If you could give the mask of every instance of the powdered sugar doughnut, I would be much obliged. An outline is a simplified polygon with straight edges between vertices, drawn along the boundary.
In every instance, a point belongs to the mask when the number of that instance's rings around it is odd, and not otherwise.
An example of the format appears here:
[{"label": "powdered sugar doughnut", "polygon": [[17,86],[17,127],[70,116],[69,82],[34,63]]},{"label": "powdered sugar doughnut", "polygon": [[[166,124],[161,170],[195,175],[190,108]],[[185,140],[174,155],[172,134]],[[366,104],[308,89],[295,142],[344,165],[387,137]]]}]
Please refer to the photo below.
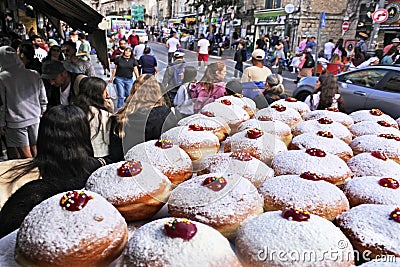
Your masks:
[{"label": "powdered sugar doughnut", "polygon": [[239,106],[242,108],[249,114],[250,118],[252,118],[256,112],[256,104],[252,99],[242,96],[244,95],[239,94],[235,94],[235,95],[226,96],[216,99],[216,102],[221,102],[219,103],[227,104],[231,101],[231,104]]},{"label": "powdered sugar doughnut", "polygon": [[332,133],[327,131],[319,131],[315,133],[311,132],[299,135],[294,138],[289,146],[289,149],[298,149],[317,148],[329,153],[336,155],[345,161],[349,160],[353,156],[353,152],[349,145],[345,143],[345,142],[338,138],[334,137]]},{"label": "powdered sugar doughnut", "polygon": [[389,205],[363,204],[350,209],[348,212],[343,213],[336,218],[338,225],[343,232],[350,240],[355,249],[359,250],[361,253],[368,250],[370,258],[374,258],[385,255],[393,255],[399,258],[400,254],[400,241],[398,237],[400,236],[400,210],[396,210],[396,206]]},{"label": "powdered sugar doughnut", "polygon": [[215,116],[223,118],[228,124],[230,127],[232,132],[236,132],[237,128],[241,125],[242,122],[246,121],[251,118],[250,117],[249,115],[244,109],[237,105],[235,105],[226,101],[226,102],[222,103],[218,102],[213,102],[206,105],[202,108],[201,112],[210,112],[214,114]]},{"label": "powdered sugar doughnut", "polygon": [[336,109],[331,108],[328,110],[315,110],[303,115],[303,120],[307,121],[310,120],[317,120],[326,117],[331,119],[336,122],[340,123],[347,127],[349,127],[354,124],[354,122],[352,118],[348,115],[344,113],[340,112]]},{"label": "powdered sugar doughnut", "polygon": [[352,171],[355,177],[368,176],[384,176],[393,177],[399,175],[400,171],[400,165],[394,161],[389,159],[384,153],[378,151],[374,151],[369,153],[362,153],[357,155],[348,161],[347,164]]},{"label": "powdered sugar doughnut", "polygon": [[220,153],[206,157],[201,162],[198,174],[199,175],[211,173],[223,173],[230,172],[239,175],[253,183],[254,186],[257,187],[263,182],[268,179],[274,176],[273,170],[261,161],[251,156],[249,153],[240,151],[239,152],[229,153]]},{"label": "powdered sugar doughnut", "polygon": [[168,210],[171,215],[177,217],[182,217],[201,222],[210,226],[221,232],[225,237],[232,238],[236,235],[237,229],[243,221],[251,216],[263,213],[263,201],[256,188],[251,182],[244,178],[235,174],[226,173],[222,174],[211,173],[196,177],[184,182],[174,189],[168,201]]},{"label": "powdered sugar doughnut", "polygon": [[344,184],[342,189],[347,197],[351,206],[353,207],[362,204],[374,204],[393,205],[400,206],[400,199],[399,178],[393,177],[364,176],[366,177],[357,177],[352,179],[348,181]]},{"label": "powdered sugar doughnut", "polygon": [[281,121],[287,124],[290,128],[294,128],[297,125],[302,122],[302,119],[299,113],[295,110],[291,108],[287,108],[281,105],[275,105],[270,107],[259,110],[255,115],[256,119],[260,120],[264,120]]},{"label": "powdered sugar doughnut", "polygon": [[133,160],[129,160],[107,165],[98,169],[89,177],[86,185],[86,189],[93,191],[101,195],[105,198],[119,210],[126,220],[130,221],[146,219],[150,218],[159,211],[167,200],[171,190],[171,183],[166,176],[157,169],[148,163]]},{"label": "powdered sugar doughnut", "polygon": [[352,135],[348,128],[342,125],[341,123],[335,122],[329,118],[325,117],[317,120],[309,120],[302,123],[297,126],[292,130],[293,136],[297,136],[304,133],[313,132],[315,133],[319,131],[323,131],[332,132],[333,136],[338,138],[342,140],[347,143],[350,143],[352,139]]},{"label": "powdered sugar doughnut", "polygon": [[101,196],[93,192],[87,191],[72,191],[58,194],[42,202],[33,208],[31,212],[26,216],[18,232],[15,250],[15,259],[22,266],[107,266],[121,254],[127,242],[128,232],[126,222],[116,209]]},{"label": "powdered sugar doughnut", "polygon": [[219,141],[217,137],[211,132],[206,130],[201,126],[194,124],[187,126],[181,126],[175,127],[167,131],[161,135],[161,138],[171,140],[175,144],[182,148],[189,156],[193,160],[191,161],[196,161],[200,160],[206,156],[217,153],[220,147]]},{"label": "powdered sugar doughnut", "polygon": [[[289,267],[296,266],[319,266],[342,267],[352,266],[354,262],[354,256],[352,248],[349,241],[339,229],[329,221],[321,217],[301,211],[289,209],[284,211],[277,211],[267,212],[246,221],[239,229],[235,244],[237,254],[241,260],[244,267],[285,266]],[[326,253],[334,250],[335,254]]]},{"label": "powdered sugar doughnut", "polygon": [[[287,145],[291,142],[292,138],[292,135],[290,127],[286,124],[280,121],[266,121],[254,119],[251,119],[241,124],[240,128],[239,126],[239,131],[243,131],[255,128],[258,128],[262,130],[267,133],[275,135],[280,139]],[[262,116],[261,119],[263,118]]]},{"label": "powdered sugar doughnut", "polygon": [[356,138],[349,144],[353,151],[355,155],[365,152],[380,151],[385,153],[387,157],[399,163],[400,163],[400,136],[392,134],[380,134],[378,135],[367,135],[361,136]]},{"label": "powdered sugar doughnut", "polygon": [[351,178],[352,173],[346,163],[337,156],[332,154],[326,153],[323,150],[312,148],[311,149],[301,150],[292,150],[281,153],[275,156],[272,161],[272,167],[275,171],[275,175],[301,174],[308,171],[316,173],[324,178],[325,181],[338,185],[343,184],[346,180]]},{"label": "powdered sugar doughnut", "polygon": [[392,125],[392,127],[398,128],[399,127],[396,121],[388,115],[383,113],[383,112],[378,109],[373,109],[369,110],[362,110],[356,111],[350,114],[350,117],[354,120],[354,124],[363,121],[384,121]]},{"label": "powdered sugar doughnut", "polygon": [[229,126],[226,122],[225,120],[220,117],[216,117],[211,113],[204,113],[208,115],[198,114],[196,114],[186,117],[182,119],[178,122],[178,126],[188,126],[192,124],[195,124],[203,127],[205,130],[213,132],[218,138],[220,142],[221,142],[226,139],[226,137],[230,135],[231,131],[230,127]]},{"label": "powdered sugar doughnut", "polygon": [[385,121],[362,121],[349,127],[350,132],[352,133],[354,137],[358,137],[364,135],[369,135],[388,134],[394,134],[398,136],[400,136],[400,131],[396,128],[395,128],[390,124]]},{"label": "powdered sugar doughnut", "polygon": [[349,210],[349,203],[346,197],[340,189],[336,186],[323,180],[324,178],[314,173],[307,172],[300,175],[287,175],[274,177],[265,181],[259,188],[260,193],[264,196],[264,210],[269,211],[282,210],[286,208],[295,207],[306,210],[313,214],[323,217],[331,221],[335,219],[335,217],[345,211]]},{"label": "powdered sugar doughnut", "polygon": [[124,255],[124,266],[162,266],[166,267],[185,266],[202,266],[206,267],[223,266],[227,266],[240,267],[241,265],[231,248],[228,240],[221,235],[218,231],[202,223],[178,218],[163,218],[146,224],[141,227],[135,232],[130,240]]},{"label": "powdered sugar doughnut", "polygon": [[268,134],[259,129],[255,128],[249,130],[240,132],[233,135],[226,143],[224,147],[224,152],[233,152],[242,151],[250,153],[250,155],[269,165],[273,157],[277,154],[287,150],[285,143],[284,143],[274,135]]},{"label": "powdered sugar doughnut", "polygon": [[176,185],[190,178],[192,175],[193,168],[191,159],[185,152],[185,151],[178,146],[173,144],[172,141],[164,139],[160,139],[158,140],[151,140],[137,145],[131,148],[125,155],[125,160],[137,160],[148,163],[160,170],[174,185]]},{"label": "powdered sugar doughnut", "polygon": [[279,100],[274,102],[271,106],[276,105],[280,105],[285,106],[285,107],[294,109],[302,116],[307,113],[311,111],[310,110],[309,106],[305,103],[301,101],[299,101],[295,98],[291,97],[287,97],[287,98]]}]

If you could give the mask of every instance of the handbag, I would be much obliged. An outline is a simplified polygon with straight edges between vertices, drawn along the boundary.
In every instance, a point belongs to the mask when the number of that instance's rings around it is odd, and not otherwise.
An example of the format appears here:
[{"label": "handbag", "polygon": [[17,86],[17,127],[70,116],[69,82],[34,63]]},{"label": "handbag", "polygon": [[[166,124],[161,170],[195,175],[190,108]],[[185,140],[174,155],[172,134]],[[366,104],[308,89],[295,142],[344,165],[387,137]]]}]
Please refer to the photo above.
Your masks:
[{"label": "handbag", "polygon": [[111,99],[117,99],[117,94],[116,89],[114,83],[108,83],[107,88],[108,95],[109,95]]}]

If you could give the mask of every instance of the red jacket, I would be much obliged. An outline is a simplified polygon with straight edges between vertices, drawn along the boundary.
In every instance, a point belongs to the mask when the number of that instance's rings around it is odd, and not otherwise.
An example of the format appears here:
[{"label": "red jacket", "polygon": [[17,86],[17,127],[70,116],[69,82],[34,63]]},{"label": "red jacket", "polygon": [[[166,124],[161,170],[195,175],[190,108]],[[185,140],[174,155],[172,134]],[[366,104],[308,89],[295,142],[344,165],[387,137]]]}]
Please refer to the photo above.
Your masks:
[{"label": "red jacket", "polygon": [[139,44],[139,36],[137,35],[133,35],[131,34],[128,38],[128,44],[133,48],[135,46]]}]

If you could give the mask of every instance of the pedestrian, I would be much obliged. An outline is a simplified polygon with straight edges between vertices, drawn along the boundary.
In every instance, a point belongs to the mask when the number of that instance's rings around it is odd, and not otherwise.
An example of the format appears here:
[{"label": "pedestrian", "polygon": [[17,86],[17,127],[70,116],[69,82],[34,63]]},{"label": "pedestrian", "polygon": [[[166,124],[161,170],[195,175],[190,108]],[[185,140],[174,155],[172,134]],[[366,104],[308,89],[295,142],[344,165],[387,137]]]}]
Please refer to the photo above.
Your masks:
[{"label": "pedestrian", "polygon": [[234,55],[234,60],[236,63],[234,69],[235,67],[234,73],[234,77],[236,78],[239,76],[241,78],[243,74],[243,63],[247,61],[247,54],[245,48],[245,43],[242,41],[240,41],[238,45],[238,49],[236,51]]},{"label": "pedestrian", "polygon": [[118,44],[119,44],[118,48],[114,49],[110,57],[110,61],[113,62],[115,62],[115,59],[123,54],[124,51],[127,46],[127,42],[123,39],[121,40],[119,40]]},{"label": "pedestrian", "polygon": [[179,49],[180,47],[180,43],[178,39],[177,38],[177,34],[175,31],[172,35],[172,37],[168,39],[166,43],[166,47],[168,48],[168,64],[172,63],[172,61],[175,51]]},{"label": "pedestrian", "polygon": [[201,61],[205,62],[204,63],[204,65],[206,68],[208,64],[209,52],[210,44],[208,40],[206,39],[205,38],[204,34],[200,34],[200,39],[198,42],[197,52],[198,62],[198,66],[200,69],[201,65]]},{"label": "pedestrian", "polygon": [[301,38],[303,39],[301,40],[297,49],[297,53],[304,53],[306,48],[307,42],[307,36],[305,35],[304,34]]},{"label": "pedestrian", "polygon": [[278,43],[275,47],[274,58],[275,56],[275,62],[272,68],[278,68],[279,66],[279,61],[281,60],[285,60],[284,46],[283,43],[282,39],[279,39]]},{"label": "pedestrian", "polygon": [[141,73],[144,74],[150,74],[154,75],[158,73],[158,69],[157,62],[156,58],[154,56],[150,55],[151,51],[151,48],[148,46],[146,46],[144,50],[144,54],[140,57],[138,64],[139,63],[141,69]]},{"label": "pedestrian", "polygon": [[298,83],[299,82],[301,78],[306,77],[312,76],[313,74],[313,69],[315,65],[315,62],[312,55],[310,51],[306,51],[303,55],[300,63],[298,67],[300,70],[300,71],[295,82],[296,83]]},{"label": "pedestrian", "polygon": [[305,48],[307,49],[305,50],[310,49],[311,49],[311,54],[314,55],[316,54],[317,45],[315,41],[315,36],[311,36],[308,41]]},{"label": "pedestrian", "polygon": [[333,43],[333,39],[329,39],[327,43],[324,44],[324,55],[327,60],[331,60],[330,59],[332,55],[333,49],[334,51],[335,44]]},{"label": "pedestrian", "polygon": [[350,61],[352,65],[353,64],[354,67],[358,67],[361,63],[365,61],[365,57],[363,53],[361,53],[361,48],[359,47],[355,47],[354,52],[350,57]]},{"label": "pedestrian", "polygon": [[163,77],[162,83],[164,87],[167,91],[169,96],[170,96],[171,101],[173,101],[175,97],[180,85],[181,85],[183,77],[184,69],[186,67],[186,63],[184,59],[185,54],[182,50],[177,50],[174,54],[174,62],[171,63],[166,70]]},{"label": "pedestrian", "polygon": [[[24,64],[26,69],[31,69],[37,71],[40,75],[42,71],[42,63],[38,60],[39,59],[34,57],[35,53],[34,47],[29,43],[23,43],[18,46],[17,50],[17,54]],[[49,56],[50,54],[53,49],[51,48],[50,47]],[[47,57],[42,60],[46,60]]]},{"label": "pedestrian", "polygon": [[255,49],[260,49],[264,51],[267,51],[269,48],[269,41],[266,37],[265,34],[263,34],[259,37],[261,38],[256,41]]},{"label": "pedestrian", "polygon": [[367,53],[367,45],[365,41],[366,37],[362,36],[361,36],[359,41],[357,42],[356,47],[359,47],[361,52],[364,56],[365,57]]},{"label": "pedestrian", "polygon": [[86,39],[86,35],[83,33],[79,33],[78,36],[79,39],[81,43],[80,43],[76,56],[85,61],[90,61],[90,56],[91,48],[90,44]]},{"label": "pedestrian", "polygon": [[387,53],[385,54],[380,63],[380,64],[385,65],[392,65],[394,60],[393,60],[397,52],[397,48],[395,47],[391,47]]},{"label": "pedestrian", "polygon": [[90,61],[86,61],[77,56],[77,51],[76,47],[77,47],[76,43],[75,43],[71,41],[67,41],[62,44],[62,50],[65,56],[65,60],[64,65],[67,70],[71,72],[80,73],[81,73],[87,76],[95,76],[95,72],[93,66]]},{"label": "pedestrian", "polygon": [[246,68],[243,73],[242,79],[241,80],[243,84],[243,82],[247,82],[256,81],[254,82],[260,81],[264,82],[267,76],[271,74],[272,74],[271,70],[263,65],[263,61],[265,57],[265,53],[263,50],[259,49],[255,49],[252,54],[252,62],[253,66],[249,67]]},{"label": "pedestrian", "polygon": [[124,104],[125,97],[128,97],[133,83],[133,75],[135,75],[135,78],[139,77],[138,68],[138,63],[134,57],[133,58],[133,53],[132,48],[128,46],[125,49],[123,54],[119,57],[115,59],[115,66],[109,80],[110,84],[112,81],[116,85],[118,102],[117,103],[117,108],[121,108]]},{"label": "pedestrian", "polygon": [[386,45],[383,49],[383,53],[386,54],[390,49],[390,48],[394,46],[394,47],[398,47],[400,43],[400,39],[399,38],[395,38],[393,39],[392,39],[390,44]]},{"label": "pedestrian", "polygon": [[340,56],[342,61],[343,61],[343,57],[345,57],[347,56],[347,52],[343,46],[344,42],[343,38],[340,38],[336,43],[332,53],[332,57],[335,53],[336,54]]},{"label": "pedestrian", "polygon": [[195,67],[191,66],[186,66],[184,70],[184,75],[183,79],[182,84],[179,88],[176,95],[174,99],[174,104],[176,111],[177,109],[182,116],[182,117],[186,117],[191,115],[194,113],[193,106],[193,100],[192,100],[190,95],[190,91],[196,84],[197,70]]},{"label": "pedestrian", "polygon": [[131,33],[128,38],[128,45],[132,47],[134,49],[139,43],[139,36],[137,35],[135,30],[133,29]]},{"label": "pedestrian", "polygon": [[283,83],[283,78],[281,75],[277,74],[272,74],[267,77],[265,84],[265,89],[263,93],[266,100],[269,105],[270,105],[274,102],[287,97],[287,96],[288,95],[284,94],[285,90]]},{"label": "pedestrian", "polygon": [[31,41],[35,49],[35,55],[34,57],[38,59],[41,63],[43,59],[44,58],[47,56],[47,52],[46,50],[42,48],[43,44],[43,40],[41,36],[37,35],[32,35],[31,37]]}]

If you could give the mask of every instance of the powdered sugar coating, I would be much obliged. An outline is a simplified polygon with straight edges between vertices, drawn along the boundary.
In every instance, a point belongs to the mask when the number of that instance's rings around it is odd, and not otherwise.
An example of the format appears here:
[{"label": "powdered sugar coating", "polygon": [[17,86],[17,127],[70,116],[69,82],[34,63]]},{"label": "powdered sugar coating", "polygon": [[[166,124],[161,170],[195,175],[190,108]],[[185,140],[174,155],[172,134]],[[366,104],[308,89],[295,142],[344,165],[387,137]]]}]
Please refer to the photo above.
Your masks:
[{"label": "powdered sugar coating", "polygon": [[[382,186],[378,183],[380,179],[388,177],[374,176],[366,176],[362,177],[357,177],[350,180],[346,182],[343,186],[343,190],[349,199],[353,196],[363,201],[364,202],[360,204],[374,204],[393,205],[400,206],[400,188],[394,189]],[[390,177],[400,182],[400,173],[398,173],[398,176],[394,176]]]},{"label": "powdered sugar coating", "polygon": [[153,194],[151,193],[158,191],[162,184],[167,184],[170,188],[171,183],[166,176],[157,169],[148,163],[144,162],[141,162],[143,169],[139,174],[132,177],[120,177],[117,173],[117,169],[126,162],[121,160],[121,162],[110,164],[100,168],[93,173],[92,173],[87,182],[85,188],[101,195],[114,205],[120,205],[127,202],[132,202],[144,196]]},{"label": "powdered sugar coating", "polygon": [[[172,215],[174,210],[179,210],[183,212],[185,216],[200,222],[210,225],[224,224],[229,223],[229,224],[238,222],[251,211],[255,211],[259,207],[263,205],[263,199],[258,193],[256,187],[249,181],[238,175],[229,173],[212,173],[198,176],[184,182],[173,190],[168,201],[168,209]],[[227,182],[226,186],[221,190],[216,192],[201,184],[206,178],[215,176],[224,177]]]},{"label": "powdered sugar coating", "polygon": [[238,263],[236,256],[232,250],[227,239],[222,236],[218,231],[202,223],[190,221],[197,226],[197,232],[195,236],[188,241],[178,238],[171,238],[164,234],[164,224],[169,221],[173,220],[173,218],[163,218],[146,224],[139,228],[133,235],[129,242],[124,258],[125,266],[135,266],[139,267],[150,266],[181,267],[194,266],[198,267],[202,266],[206,267],[227,266],[230,264]]},{"label": "powdered sugar coating", "polygon": [[376,135],[365,135],[356,138],[351,141],[349,145],[354,150],[352,151],[360,153],[364,152],[381,151],[385,153],[389,158],[398,160],[400,156],[400,141],[396,141],[395,139],[388,139],[383,137],[379,137]]},{"label": "powdered sugar coating", "polygon": [[274,200],[275,202],[284,204],[287,208],[293,207],[300,208],[311,212],[315,210],[338,205],[342,205],[343,202],[347,203],[347,211],[349,208],[348,200],[342,191],[336,186],[323,180],[317,181],[312,181],[301,178],[299,175],[284,175],[282,176],[277,176],[265,181],[259,188],[260,193],[265,197],[268,196]]},{"label": "powdered sugar coating", "polygon": [[354,122],[352,118],[348,115],[344,113],[340,112],[336,112],[327,110],[314,110],[302,116],[304,121],[313,120],[317,120],[321,118],[327,117],[331,119],[336,122],[340,123],[347,127],[348,127],[354,124]]},{"label": "powdered sugar coating", "polygon": [[251,139],[247,137],[247,131],[243,131],[233,135],[229,140],[231,149],[230,148],[230,152],[242,151],[249,152],[252,156],[257,158],[263,162],[269,164],[272,158],[276,155],[287,150],[285,143],[284,143],[274,135],[265,133],[260,137],[255,139]]},{"label": "powdered sugar coating", "polygon": [[334,137],[336,137],[346,142],[350,142],[352,138],[352,135],[348,128],[344,126],[340,123],[334,121],[333,123],[329,124],[322,124],[317,121],[319,120],[309,120],[302,123],[301,123],[294,128],[292,132],[294,136],[301,135],[299,134],[307,133],[311,132],[316,133],[319,131],[328,131],[332,133]]},{"label": "powdered sugar coating", "polygon": [[160,138],[171,140],[175,144],[183,148],[187,147],[194,146],[200,147],[202,144],[206,146],[219,146],[219,141],[217,137],[213,133],[209,131],[197,131],[189,130],[189,126],[179,126],[171,129],[162,134]]},{"label": "powdered sugar coating", "polygon": [[180,126],[188,126],[192,124],[196,124],[204,127],[206,130],[211,131],[218,129],[222,129],[226,130],[229,135],[231,130],[231,129],[224,119],[220,117],[209,117],[202,114],[193,114],[193,115],[183,118],[179,121],[177,125]]},{"label": "powdered sugar coating", "polygon": [[372,115],[370,112],[372,110],[358,110],[360,111],[356,111],[350,114],[350,116],[354,121],[354,123],[357,123],[363,121],[385,121],[390,124],[397,128],[398,127],[397,123],[393,118],[386,114],[383,114],[379,116]]},{"label": "powdered sugar coating", "polygon": [[255,119],[250,119],[242,124],[239,128],[238,131],[243,131],[254,128],[259,128],[265,132],[268,133],[275,135],[279,137],[285,136],[291,136],[291,130],[289,126],[283,122],[279,121],[262,121]]},{"label": "powdered sugar coating", "polygon": [[[245,266],[313,266],[351,266],[354,257],[351,244],[344,234],[333,224],[329,221],[321,217],[311,214],[309,220],[304,222],[299,222],[285,219],[281,215],[282,211],[273,211],[264,213],[247,221],[239,228],[238,235],[235,242],[237,254],[245,261]],[[325,253],[335,251],[335,256]],[[311,257],[303,257],[308,254]],[[345,243],[345,247],[340,245]],[[329,259],[329,255],[334,258]],[[272,254],[273,250],[276,254]],[[324,259],[323,263],[320,259]]]},{"label": "powdered sugar coating", "polygon": [[270,107],[259,110],[255,116],[258,120],[260,116],[264,116],[269,118],[274,121],[281,121],[287,124],[291,128],[298,124],[298,123],[302,122],[302,119],[299,113],[294,109],[290,108],[286,108],[286,110],[282,112],[277,111],[275,108]]},{"label": "powdered sugar coating", "polygon": [[291,150],[279,154],[274,157],[272,161],[272,167],[275,171],[275,175],[300,174],[304,172],[311,171],[323,176],[326,180],[330,182],[336,179],[348,179],[352,175],[351,171],[344,161],[337,156],[332,154],[327,153],[325,157],[320,157],[312,156],[305,152],[305,150]]},{"label": "powdered sugar coating", "polygon": [[231,96],[224,96],[220,98],[216,99],[216,103],[217,102],[223,103],[221,102],[226,99],[230,101],[233,105],[237,105],[241,107],[242,108],[247,108],[254,113],[256,112],[256,104],[252,99],[245,97],[238,97],[230,95]]},{"label": "powdered sugar coating", "polygon": [[363,204],[350,209],[348,212],[343,213],[337,217],[338,221],[339,227],[345,231],[349,231],[364,247],[369,246],[377,248],[387,251],[389,253],[395,253],[400,256],[400,224],[392,220],[389,220],[389,216],[396,206],[389,205],[367,204]]},{"label": "powdered sugar coating", "polygon": [[400,165],[394,161],[389,159],[385,160],[379,159],[371,155],[371,153],[362,153],[355,156],[348,161],[347,164],[352,171],[355,177],[368,176],[377,176],[394,177],[400,174]]},{"label": "powdered sugar coating", "polygon": [[369,135],[388,134],[394,134],[398,136],[400,136],[400,132],[397,128],[391,127],[386,127],[382,126],[375,121],[364,121],[357,123],[349,127],[350,132],[356,137],[358,137],[364,135]]},{"label": "powdered sugar coating", "polygon": [[[116,209],[100,195],[89,191],[85,191],[86,194],[93,197],[82,210],[73,212],[65,210],[60,206],[60,200],[64,193],[58,194],[42,202],[33,208],[31,212],[26,216],[17,235],[16,248],[29,258],[37,259],[37,261],[50,258],[56,260],[67,254],[83,253],[87,250],[88,256],[91,252],[91,248],[96,242],[96,240],[107,239],[123,239],[123,234],[122,230],[127,227],[124,219]],[[82,240],[93,241],[93,243],[82,246]],[[105,254],[110,251],[104,251]]]},{"label": "powdered sugar coating", "polygon": [[202,160],[199,169],[200,170],[208,169],[207,170],[212,173],[225,173],[230,172],[239,175],[253,183],[256,187],[266,180],[274,176],[273,170],[261,161],[253,157],[248,161],[242,161],[229,156],[233,153],[219,153],[217,154],[208,156]]},{"label": "powdered sugar coating", "polygon": [[353,152],[349,145],[340,139],[335,137],[331,138],[328,138],[317,135],[317,132],[310,132],[308,133],[304,133],[293,138],[292,143],[296,145],[299,149],[316,148],[323,150],[326,152],[337,155],[341,153],[346,153],[352,156]]},{"label": "powdered sugar coating", "polygon": [[295,109],[301,116],[306,113],[310,112],[310,110],[309,106],[305,103],[301,101],[294,102],[286,101],[285,99],[281,99],[277,101],[275,101],[272,105],[272,106],[278,104],[276,105],[281,105],[286,107],[289,108]]},{"label": "powdered sugar coating", "polygon": [[219,102],[213,102],[204,106],[201,111],[205,112],[209,111],[214,113],[214,115],[222,118],[229,124],[236,124],[247,120],[251,118],[250,117],[248,113],[241,107],[237,105],[226,105]]},{"label": "powdered sugar coating", "polygon": [[400,116],[396,121],[400,129]]},{"label": "powdered sugar coating", "polygon": [[192,163],[190,158],[183,149],[176,145],[174,145],[170,148],[166,149],[163,149],[155,145],[158,140],[152,140],[139,144],[133,147],[127,152],[125,156],[125,160],[138,160],[142,162],[146,162],[150,164],[160,170],[164,174],[168,173],[173,174],[184,171],[192,171]]}]

